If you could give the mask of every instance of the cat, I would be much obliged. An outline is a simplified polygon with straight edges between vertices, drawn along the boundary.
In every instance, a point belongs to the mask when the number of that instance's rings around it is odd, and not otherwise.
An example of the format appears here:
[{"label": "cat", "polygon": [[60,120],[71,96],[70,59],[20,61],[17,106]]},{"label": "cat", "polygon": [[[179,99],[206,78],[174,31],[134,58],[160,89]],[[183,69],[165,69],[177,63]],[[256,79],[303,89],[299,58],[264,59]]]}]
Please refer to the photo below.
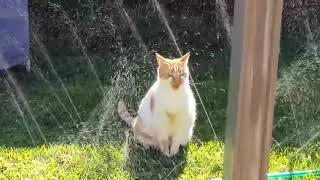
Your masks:
[{"label": "cat", "polygon": [[157,73],[157,79],[148,91],[142,100],[139,106],[138,114],[135,118],[130,115],[123,101],[120,101],[118,105],[118,112],[121,118],[126,121],[128,125],[132,127],[134,133],[135,139],[139,142],[146,148],[153,147],[159,149],[164,154],[169,157],[174,155],[179,152],[180,145],[185,146],[191,139],[193,135],[193,129],[195,125],[196,115],[196,102],[189,83],[189,71],[188,64],[190,56],[190,52],[189,52],[179,58],[173,59],[167,59],[156,52],[156,59],[158,64]]}]

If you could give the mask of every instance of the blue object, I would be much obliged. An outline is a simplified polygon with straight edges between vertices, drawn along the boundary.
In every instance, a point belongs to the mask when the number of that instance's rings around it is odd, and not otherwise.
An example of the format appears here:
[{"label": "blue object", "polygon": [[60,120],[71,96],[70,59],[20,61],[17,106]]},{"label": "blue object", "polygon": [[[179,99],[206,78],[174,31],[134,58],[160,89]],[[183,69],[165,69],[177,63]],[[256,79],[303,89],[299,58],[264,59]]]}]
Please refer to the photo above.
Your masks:
[{"label": "blue object", "polygon": [[276,179],[283,178],[281,179],[296,177],[302,177],[312,175],[317,176],[315,175],[320,175],[320,170],[314,170],[312,171],[303,171],[289,172],[273,174],[268,174],[268,180],[275,179]]},{"label": "blue object", "polygon": [[17,65],[25,65],[30,66],[30,62],[29,55],[30,51],[29,34],[28,11],[28,0],[0,0],[0,70],[5,70]]}]

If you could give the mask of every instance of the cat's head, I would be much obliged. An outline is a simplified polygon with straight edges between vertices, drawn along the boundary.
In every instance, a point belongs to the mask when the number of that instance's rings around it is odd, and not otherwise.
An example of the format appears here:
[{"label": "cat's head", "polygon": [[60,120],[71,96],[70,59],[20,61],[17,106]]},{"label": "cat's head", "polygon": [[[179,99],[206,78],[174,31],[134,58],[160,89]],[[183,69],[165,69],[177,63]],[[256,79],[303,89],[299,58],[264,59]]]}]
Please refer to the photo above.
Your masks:
[{"label": "cat's head", "polygon": [[156,52],[156,57],[158,64],[158,76],[161,80],[168,81],[173,89],[176,90],[183,84],[188,82],[189,74],[188,63],[190,56],[190,52],[186,53],[186,54],[179,58],[173,59],[164,58],[164,57],[157,53]]}]

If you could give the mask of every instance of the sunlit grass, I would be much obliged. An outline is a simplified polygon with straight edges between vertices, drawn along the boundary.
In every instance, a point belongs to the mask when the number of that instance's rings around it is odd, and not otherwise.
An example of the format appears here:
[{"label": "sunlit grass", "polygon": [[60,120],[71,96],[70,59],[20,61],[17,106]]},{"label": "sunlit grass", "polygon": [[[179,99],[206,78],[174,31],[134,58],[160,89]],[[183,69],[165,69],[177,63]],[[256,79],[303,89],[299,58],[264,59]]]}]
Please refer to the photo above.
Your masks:
[{"label": "sunlit grass", "polygon": [[222,177],[223,171],[223,164],[224,158],[223,143],[209,141],[209,142],[201,144],[191,144],[189,147],[189,151],[188,151],[186,160],[187,162],[182,174],[180,176],[181,179],[207,179],[215,177]]},{"label": "sunlit grass", "polygon": [[[134,179],[135,175],[132,174],[130,169],[125,165],[131,160],[127,153],[125,146],[115,146],[107,144],[105,145],[60,145],[42,146],[34,148],[0,148],[0,179],[13,179],[17,178],[48,179],[52,178],[65,179],[83,179],[87,178],[94,179]],[[215,177],[222,177],[223,171],[223,143],[219,142],[210,141],[203,143],[196,143],[190,144],[184,161],[180,164],[170,167],[171,171],[166,174],[166,178],[169,178],[173,172],[181,168],[178,174],[178,179],[207,179]],[[320,151],[306,154],[299,152],[294,148],[275,149],[271,154],[269,172],[282,172],[304,170],[313,170],[320,167]],[[152,151],[146,151],[146,156],[138,157],[142,159],[149,158],[145,160],[151,162],[154,156],[163,156],[159,154],[153,154]],[[169,168],[164,166],[163,167],[150,163],[150,169],[154,171],[161,171],[161,168]],[[172,159],[163,157],[167,162]],[[316,179],[316,177],[311,177],[307,179]],[[145,172],[146,175],[151,172]]]},{"label": "sunlit grass", "polygon": [[[314,144],[313,146],[309,148],[308,152],[300,152],[298,148],[292,148],[288,147],[284,148],[275,148],[272,152],[270,156],[269,169],[269,171],[274,173],[279,172],[305,171],[310,170],[319,170],[320,166],[320,150],[319,152],[320,147],[319,144]],[[317,177],[313,176],[306,176],[302,178],[308,180],[308,179],[313,180],[318,179],[320,178],[318,175]],[[298,177],[297,177],[296,179],[302,179]]]},{"label": "sunlit grass", "polygon": [[4,178],[13,179],[19,178],[50,179],[68,179],[91,178],[98,178],[103,179],[107,178],[116,179],[129,177],[128,172],[124,171],[122,167],[122,162],[124,154],[122,150],[110,145],[97,146],[89,145],[54,145],[50,146],[44,146],[33,148],[0,148],[0,179]]}]

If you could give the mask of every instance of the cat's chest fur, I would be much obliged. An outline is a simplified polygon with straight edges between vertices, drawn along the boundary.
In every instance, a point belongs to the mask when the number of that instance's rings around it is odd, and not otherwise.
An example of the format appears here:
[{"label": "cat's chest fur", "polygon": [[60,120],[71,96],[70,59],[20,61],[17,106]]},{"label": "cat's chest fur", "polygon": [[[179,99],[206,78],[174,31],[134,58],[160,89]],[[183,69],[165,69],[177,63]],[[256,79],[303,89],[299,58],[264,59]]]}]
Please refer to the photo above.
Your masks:
[{"label": "cat's chest fur", "polygon": [[156,96],[157,102],[157,107],[158,112],[163,113],[167,113],[179,115],[180,114],[186,113],[188,111],[189,101],[189,97],[187,96],[190,96],[184,88],[183,90],[175,92],[171,91],[159,91]]}]

